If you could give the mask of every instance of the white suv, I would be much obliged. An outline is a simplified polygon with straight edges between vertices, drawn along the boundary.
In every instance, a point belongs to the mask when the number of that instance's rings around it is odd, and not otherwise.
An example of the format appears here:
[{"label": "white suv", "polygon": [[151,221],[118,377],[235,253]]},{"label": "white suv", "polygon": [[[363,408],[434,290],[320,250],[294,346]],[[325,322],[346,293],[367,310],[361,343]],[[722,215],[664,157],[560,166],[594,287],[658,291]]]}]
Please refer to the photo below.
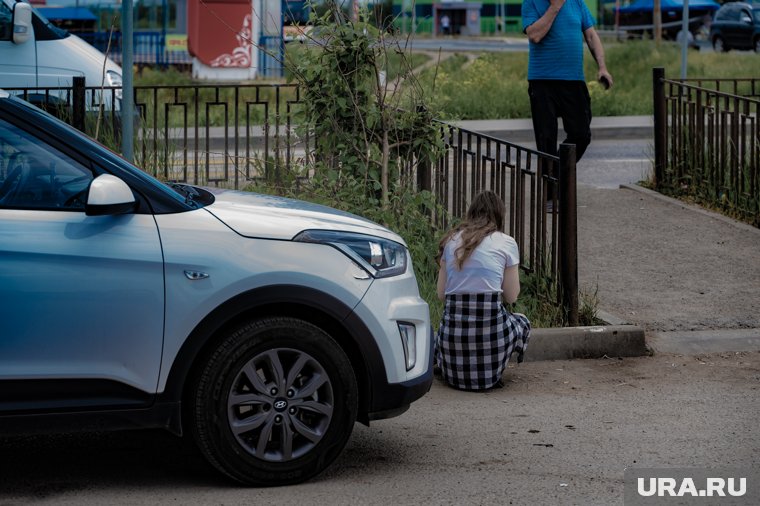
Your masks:
[{"label": "white suv", "polygon": [[237,481],[258,485],[279,485],[305,480],[321,471],[337,457],[350,436],[353,424],[398,415],[429,390],[432,380],[432,353],[428,307],[420,297],[409,254],[402,238],[382,226],[331,208],[265,195],[162,184],[63,123],[0,89],[0,434],[46,431],[163,427],[177,434],[190,432],[211,464]]}]

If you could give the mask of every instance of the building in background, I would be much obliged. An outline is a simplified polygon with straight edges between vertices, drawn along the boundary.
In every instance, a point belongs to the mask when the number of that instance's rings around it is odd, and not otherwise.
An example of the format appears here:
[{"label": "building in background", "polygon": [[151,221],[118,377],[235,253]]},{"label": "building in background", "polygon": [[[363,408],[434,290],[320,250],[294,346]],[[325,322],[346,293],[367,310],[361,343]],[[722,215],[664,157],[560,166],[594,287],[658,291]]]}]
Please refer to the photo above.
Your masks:
[{"label": "building in background", "polygon": [[[447,2],[432,0],[393,0],[394,27],[402,33],[416,33],[438,35],[442,35],[440,23],[441,17],[445,15],[450,19],[450,30],[453,35],[471,36],[484,35],[496,35],[522,32],[521,15],[522,0],[467,0]],[[599,0],[584,0],[592,13],[598,13]]]},{"label": "building in background", "polygon": [[200,79],[223,80],[251,80],[262,76],[267,77],[275,67],[278,71],[271,77],[280,77],[284,52],[283,45],[283,20],[281,0],[198,0],[188,0],[188,51],[192,58],[192,76]]}]

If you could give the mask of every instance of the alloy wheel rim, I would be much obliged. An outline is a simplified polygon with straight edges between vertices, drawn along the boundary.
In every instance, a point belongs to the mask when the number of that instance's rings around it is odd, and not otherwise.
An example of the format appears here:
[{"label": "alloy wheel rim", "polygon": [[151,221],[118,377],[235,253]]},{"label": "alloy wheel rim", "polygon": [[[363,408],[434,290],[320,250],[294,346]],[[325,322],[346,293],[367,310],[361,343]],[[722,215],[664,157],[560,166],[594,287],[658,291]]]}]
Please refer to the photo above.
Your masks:
[{"label": "alloy wheel rim", "polygon": [[288,348],[277,348],[260,353],[244,364],[237,373],[227,396],[227,407],[229,428],[239,444],[248,452],[257,458],[271,462],[287,462],[303,456],[315,447],[325,436],[334,412],[334,398],[332,385],[326,371],[318,361],[305,352]]}]

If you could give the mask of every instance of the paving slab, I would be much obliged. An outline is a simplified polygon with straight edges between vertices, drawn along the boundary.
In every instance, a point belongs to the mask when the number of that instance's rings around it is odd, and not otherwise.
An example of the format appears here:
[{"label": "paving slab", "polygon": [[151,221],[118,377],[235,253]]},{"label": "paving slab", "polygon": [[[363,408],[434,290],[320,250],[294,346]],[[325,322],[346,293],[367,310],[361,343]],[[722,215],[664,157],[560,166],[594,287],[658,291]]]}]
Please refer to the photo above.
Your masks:
[{"label": "paving slab", "polygon": [[760,328],[760,231],[715,213],[696,209],[679,201],[629,189],[601,189],[588,186],[578,186],[579,279],[582,288],[588,291],[597,290],[602,308],[623,320],[642,327],[649,332]]}]

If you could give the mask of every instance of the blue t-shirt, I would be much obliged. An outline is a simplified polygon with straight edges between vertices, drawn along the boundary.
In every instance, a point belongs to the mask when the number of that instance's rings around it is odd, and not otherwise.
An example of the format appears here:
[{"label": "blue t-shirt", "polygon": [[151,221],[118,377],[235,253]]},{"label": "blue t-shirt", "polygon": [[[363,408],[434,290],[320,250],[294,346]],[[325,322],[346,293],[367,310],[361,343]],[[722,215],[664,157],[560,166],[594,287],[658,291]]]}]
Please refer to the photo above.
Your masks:
[{"label": "blue t-shirt", "polygon": [[[583,0],[567,0],[557,15],[550,30],[540,42],[536,44],[531,41],[529,45],[529,57],[528,80],[546,79],[584,81],[583,64],[583,32],[594,25],[594,20]],[[549,0],[524,0],[522,7],[522,16],[523,30],[538,20],[548,9],[550,5]]]}]

